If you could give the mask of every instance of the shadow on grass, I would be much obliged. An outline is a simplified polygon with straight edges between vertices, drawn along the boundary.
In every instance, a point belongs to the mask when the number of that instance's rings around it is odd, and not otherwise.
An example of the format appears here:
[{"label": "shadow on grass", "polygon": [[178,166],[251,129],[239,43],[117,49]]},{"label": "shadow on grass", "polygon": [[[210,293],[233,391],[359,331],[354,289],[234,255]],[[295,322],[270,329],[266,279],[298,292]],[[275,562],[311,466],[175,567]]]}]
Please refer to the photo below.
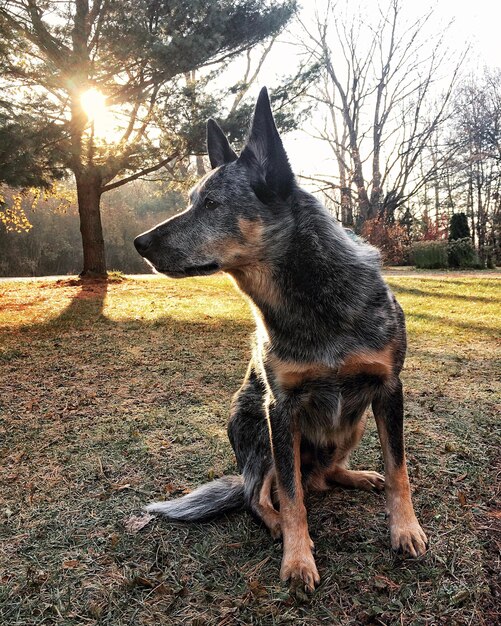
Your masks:
[{"label": "shadow on grass", "polygon": [[406,316],[408,320],[412,319],[426,321],[448,327],[453,326],[459,329],[474,331],[489,338],[499,338],[499,329],[491,326],[476,324],[454,320],[449,317],[439,315],[435,315],[427,313],[418,313],[408,312]]},{"label": "shadow on grass", "polygon": [[[281,550],[245,515],[187,527],[159,522],[136,534],[125,532],[122,521],[154,494],[167,495],[187,481],[206,482],[208,467],[224,474],[230,463],[229,447],[222,448],[216,432],[226,419],[225,407],[248,354],[249,322],[199,317],[181,321],[164,313],[152,320],[108,318],[104,312],[109,283],[77,281],[78,291],[68,305],[52,318],[24,327],[26,331],[39,328],[48,334],[33,349],[34,365],[27,383],[17,391],[18,366],[13,366],[10,406],[59,402],[52,416],[33,407],[24,412],[26,422],[13,421],[6,446],[25,455],[14,462],[13,473],[29,461],[34,467],[31,474],[10,479],[6,487],[12,513],[10,525],[21,546],[12,553],[10,593],[4,597],[6,624],[79,626],[83,623],[122,626],[133,624],[262,624],[331,624],[421,623],[423,612],[450,624],[478,623],[476,605],[484,579],[476,565],[480,561],[473,531],[466,532],[465,512],[457,498],[455,482],[444,492],[443,474],[433,475],[429,490],[420,480],[417,501],[435,541],[430,555],[416,562],[401,563],[389,553],[383,501],[375,495],[337,491],[313,502],[311,528],[317,532],[318,563],[323,577],[322,586],[306,609],[295,603],[277,581]],[[98,396],[83,397],[83,408],[63,413],[69,398],[87,384]],[[51,485],[37,469],[55,460],[61,467],[61,479]],[[381,459],[375,432],[372,446],[363,449],[364,462],[372,466]],[[473,471],[467,459],[454,476],[465,473],[469,499],[476,498],[476,481],[467,482]],[[20,504],[25,502],[27,485],[36,482],[35,502],[18,517]],[[461,602],[451,605],[451,594],[457,594]],[[43,397],[32,398],[37,385]],[[470,422],[457,426],[461,435]],[[431,317],[439,325],[450,320]],[[455,567],[449,576],[449,560]]]},{"label": "shadow on grass", "polygon": [[86,319],[90,321],[97,321],[102,318],[106,319],[103,313],[105,300],[108,290],[108,280],[92,280],[78,279],[69,283],[72,285],[79,285],[80,289],[65,309],[54,318],[46,322],[47,326],[57,325],[60,323],[68,323],[80,319]]},{"label": "shadow on grass", "polygon": [[[72,298],[69,304],[60,312],[52,317],[39,322],[33,321],[19,328],[23,331],[29,331],[35,329],[52,329],[56,327],[63,327],[79,329],[83,326],[90,329],[94,324],[105,324],[111,327],[127,327],[131,325],[137,328],[143,326],[147,328],[168,324],[182,328],[211,328],[224,326],[233,331],[239,329],[244,330],[250,334],[254,329],[254,324],[250,321],[235,320],[231,318],[219,318],[201,314],[188,319],[180,319],[164,313],[150,319],[144,319],[138,316],[125,318],[118,320],[110,318],[104,313],[105,303],[109,290],[109,286],[125,281],[86,279],[58,280],[58,286],[79,286],[79,290]],[[193,295],[193,301],[197,296]],[[129,284],[133,284],[132,280]]]},{"label": "shadow on grass", "polygon": [[[400,285],[392,285],[392,290],[397,294],[405,294],[414,295],[425,298],[429,297],[454,300],[459,300],[471,302],[480,302],[490,304],[501,302],[501,298],[481,296],[472,296],[460,294],[455,294],[425,290],[414,287],[407,287]],[[447,281],[447,286],[453,281]],[[443,286],[444,282],[440,284]]]}]

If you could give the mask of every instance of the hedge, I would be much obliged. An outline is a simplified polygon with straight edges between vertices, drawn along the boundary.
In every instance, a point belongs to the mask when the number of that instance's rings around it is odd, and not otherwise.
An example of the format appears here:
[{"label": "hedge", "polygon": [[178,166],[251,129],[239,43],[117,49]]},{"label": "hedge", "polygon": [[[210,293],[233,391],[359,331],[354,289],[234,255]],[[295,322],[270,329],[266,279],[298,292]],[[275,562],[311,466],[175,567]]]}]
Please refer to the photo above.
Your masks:
[{"label": "hedge", "polygon": [[441,240],[437,241],[423,241],[412,244],[411,253],[413,264],[418,268],[426,269],[455,268],[463,269],[466,268],[476,268],[478,269],[483,267],[480,262],[472,241],[469,237],[450,241]]},{"label": "hedge", "polygon": [[419,268],[428,269],[448,268],[448,241],[439,241],[424,241],[413,243],[411,249],[411,257],[414,265]]}]

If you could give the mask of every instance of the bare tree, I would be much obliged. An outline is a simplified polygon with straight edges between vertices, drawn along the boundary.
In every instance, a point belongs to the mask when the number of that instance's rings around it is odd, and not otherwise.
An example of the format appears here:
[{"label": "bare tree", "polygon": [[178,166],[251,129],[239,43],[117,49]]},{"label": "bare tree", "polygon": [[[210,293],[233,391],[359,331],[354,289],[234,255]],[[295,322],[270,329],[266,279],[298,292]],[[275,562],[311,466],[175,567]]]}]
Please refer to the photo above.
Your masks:
[{"label": "bare tree", "polygon": [[454,149],[456,154],[453,170],[450,175],[457,198],[456,204],[461,211],[466,206],[471,228],[472,236],[478,248],[482,260],[486,261],[489,254],[493,253],[501,260],[500,240],[501,222],[501,70],[485,70],[482,76],[473,75],[464,80],[455,93],[454,102],[454,116],[451,133],[448,139],[448,150]]},{"label": "bare tree", "polygon": [[[341,190],[345,198],[348,181],[354,186],[358,208],[358,223],[383,215],[392,222],[396,210],[416,194],[442,163],[426,161],[423,169],[423,156],[434,134],[448,119],[450,99],[464,56],[451,65],[451,53],[444,44],[444,32],[436,36],[426,35],[434,13],[430,10],[411,23],[405,21],[400,0],[388,0],[384,6],[380,5],[375,19],[364,22],[361,16],[329,1],[323,14],[317,12],[313,26],[302,23],[305,36],[301,45],[324,66],[324,83],[312,91],[311,96],[324,114],[325,124],[319,136],[327,141],[335,153],[338,171],[332,178],[332,187]],[[446,66],[449,74],[445,80],[441,73]]]}]

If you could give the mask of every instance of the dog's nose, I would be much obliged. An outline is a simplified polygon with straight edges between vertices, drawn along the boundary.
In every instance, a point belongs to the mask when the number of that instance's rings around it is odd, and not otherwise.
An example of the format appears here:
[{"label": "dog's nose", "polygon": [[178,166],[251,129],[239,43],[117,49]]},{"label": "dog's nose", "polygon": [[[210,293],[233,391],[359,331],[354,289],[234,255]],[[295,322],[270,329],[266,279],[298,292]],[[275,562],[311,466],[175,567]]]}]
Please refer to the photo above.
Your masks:
[{"label": "dog's nose", "polygon": [[134,240],[134,244],[137,251],[142,255],[144,255],[150,246],[152,242],[152,238],[150,234],[146,233],[138,236]]}]

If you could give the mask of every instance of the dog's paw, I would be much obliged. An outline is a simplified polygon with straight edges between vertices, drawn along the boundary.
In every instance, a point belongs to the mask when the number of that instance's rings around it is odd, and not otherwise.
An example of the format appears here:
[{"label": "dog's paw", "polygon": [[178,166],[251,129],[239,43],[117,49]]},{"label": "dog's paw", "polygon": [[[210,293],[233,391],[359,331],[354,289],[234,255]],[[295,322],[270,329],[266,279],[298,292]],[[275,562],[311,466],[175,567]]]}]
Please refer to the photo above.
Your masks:
[{"label": "dog's paw", "polygon": [[290,586],[292,591],[299,589],[303,589],[307,592],[311,593],[319,583],[320,579],[313,556],[310,554],[291,560],[283,560],[279,578],[284,582],[290,581]]},{"label": "dog's paw", "polygon": [[360,471],[358,481],[358,488],[368,491],[380,491],[384,490],[385,484],[385,480],[383,476],[377,472],[373,471]]},{"label": "dog's paw", "polygon": [[402,523],[391,523],[390,527],[391,541],[392,548],[407,557],[416,558],[425,554],[428,546],[428,540],[417,519]]}]

